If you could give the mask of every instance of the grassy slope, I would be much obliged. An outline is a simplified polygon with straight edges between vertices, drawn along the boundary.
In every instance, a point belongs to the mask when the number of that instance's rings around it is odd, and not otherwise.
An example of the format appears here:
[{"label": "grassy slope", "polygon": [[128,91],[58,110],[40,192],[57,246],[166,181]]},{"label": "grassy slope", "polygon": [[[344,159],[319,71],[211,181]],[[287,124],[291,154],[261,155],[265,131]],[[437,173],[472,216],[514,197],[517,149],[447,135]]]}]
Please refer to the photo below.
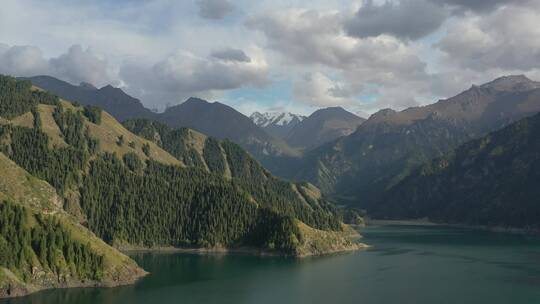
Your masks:
[{"label": "grassy slope", "polygon": [[14,118],[10,120],[11,124],[18,126],[30,128],[33,128],[34,118],[32,114],[32,113],[29,112]]},{"label": "grassy slope", "polygon": [[357,242],[353,239],[358,239],[361,237],[359,233],[348,225],[343,225],[343,231],[341,232],[325,231],[312,228],[297,220],[297,224],[300,229],[300,232],[302,240],[301,244],[296,248],[296,255],[300,257],[323,255],[327,254],[352,251],[369,247],[362,243]]},{"label": "grassy slope", "polygon": [[0,268],[0,297],[7,296],[1,291],[11,289],[11,295],[21,295],[45,288],[54,287],[87,286],[101,285],[105,286],[129,283],[145,274],[143,270],[139,268],[133,260],[106,244],[83,226],[78,224],[76,220],[62,209],[62,202],[54,188],[47,183],[34,177],[13,162],[2,153],[0,153],[0,171],[2,175],[0,179],[0,200],[8,199],[30,209],[33,214],[45,214],[49,216],[58,218],[64,227],[71,232],[72,237],[84,244],[88,243],[95,252],[104,256],[105,271],[103,282],[71,282],[69,286],[57,285],[59,286],[42,285],[39,281],[25,283],[10,271],[4,268]]},{"label": "grassy slope", "polygon": [[[102,122],[98,125],[94,124],[85,119],[85,123],[89,128],[91,137],[99,139],[100,143],[99,147],[102,152],[107,152],[116,153],[120,157],[127,153],[132,152],[136,153],[143,161],[149,158],[142,151],[142,146],[147,143],[150,147],[150,157],[159,162],[166,164],[181,165],[181,162],[162,149],[152,142],[137,136],[126,129],[107,112],[103,111],[102,114]],[[70,109],[74,111],[82,111],[82,108],[73,106],[70,102],[62,101],[62,104],[65,109]],[[121,147],[116,143],[121,135],[124,139],[124,143]],[[45,121],[42,119],[43,129],[48,128]],[[135,148],[128,147],[130,142],[135,143]],[[53,119],[50,123],[54,123]]]},{"label": "grassy slope", "polygon": [[59,147],[63,147],[67,146],[67,145],[63,138],[60,130],[53,117],[53,113],[55,108],[54,106],[41,104],[38,106],[38,110],[42,123],[42,129],[44,133],[46,133],[50,140],[51,147],[55,146]]},{"label": "grassy slope", "polygon": [[[204,134],[197,131],[191,129],[187,129],[187,134],[184,139],[186,145],[188,149],[192,149],[197,153],[204,164],[206,171],[210,172],[210,171],[205,161],[205,156],[203,155],[203,151],[207,143],[208,136]],[[292,188],[298,195],[301,200],[305,201],[304,196],[298,191],[298,187],[302,188],[305,195],[315,201],[322,199],[322,195],[320,190],[312,184],[308,183],[304,185],[299,185],[291,183]],[[232,178],[231,167],[227,155],[220,143],[220,149],[221,149],[225,167],[224,177],[228,179]],[[261,167],[261,170],[265,170],[267,174],[271,173]]]},{"label": "grassy slope", "polygon": [[[145,160],[149,158],[142,152],[143,144],[150,144],[150,157],[155,160],[165,164],[180,165],[182,163],[153,143],[137,136],[127,130],[111,116],[107,113],[103,111],[102,118],[102,122],[99,126],[86,121],[85,123],[89,126],[91,136],[100,140],[100,150],[108,152],[114,152],[121,156],[127,153],[132,152],[136,153],[140,159]],[[123,136],[125,142],[121,147],[116,143],[120,135]],[[135,148],[128,147],[130,142],[135,142]]]}]

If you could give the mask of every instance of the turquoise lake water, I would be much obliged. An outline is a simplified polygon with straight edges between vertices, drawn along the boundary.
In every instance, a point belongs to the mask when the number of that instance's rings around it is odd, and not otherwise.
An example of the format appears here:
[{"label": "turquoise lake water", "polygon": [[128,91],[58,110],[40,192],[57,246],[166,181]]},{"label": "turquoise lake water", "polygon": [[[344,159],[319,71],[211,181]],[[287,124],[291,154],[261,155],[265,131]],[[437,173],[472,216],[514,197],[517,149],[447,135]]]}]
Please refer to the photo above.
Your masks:
[{"label": "turquoise lake water", "polygon": [[447,227],[395,226],[363,228],[364,242],[374,246],[368,250],[334,256],[303,259],[224,255],[156,254],[138,254],[133,256],[141,266],[152,273],[135,285],[110,289],[102,288],[55,290],[44,291],[24,298],[0,301],[0,303],[25,304],[29,303],[50,304],[76,303],[80,304],[119,303],[275,303],[375,303],[379,304],[410,303],[420,304],[425,303],[479,303],[500,304],[540,303],[540,238],[536,237],[474,231]]}]

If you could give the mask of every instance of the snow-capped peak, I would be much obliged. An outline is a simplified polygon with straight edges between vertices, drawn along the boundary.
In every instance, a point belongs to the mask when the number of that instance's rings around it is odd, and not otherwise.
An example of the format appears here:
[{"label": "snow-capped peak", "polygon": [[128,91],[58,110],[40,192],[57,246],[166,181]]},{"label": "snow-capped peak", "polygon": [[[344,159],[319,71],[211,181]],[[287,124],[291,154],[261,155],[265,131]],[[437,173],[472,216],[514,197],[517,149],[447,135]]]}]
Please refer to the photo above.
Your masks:
[{"label": "snow-capped peak", "polygon": [[254,123],[263,128],[271,125],[282,126],[286,126],[292,122],[297,123],[302,121],[306,117],[304,116],[295,114],[288,112],[268,112],[262,113],[258,112],[254,112],[250,117]]}]

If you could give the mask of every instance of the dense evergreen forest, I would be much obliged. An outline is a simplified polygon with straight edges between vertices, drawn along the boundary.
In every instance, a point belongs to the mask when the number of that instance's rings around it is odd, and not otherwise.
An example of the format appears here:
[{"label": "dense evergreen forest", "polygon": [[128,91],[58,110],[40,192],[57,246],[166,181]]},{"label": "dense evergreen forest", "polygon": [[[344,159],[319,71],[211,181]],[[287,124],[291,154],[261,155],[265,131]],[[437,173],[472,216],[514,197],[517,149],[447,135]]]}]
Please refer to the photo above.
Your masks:
[{"label": "dense evergreen forest", "polygon": [[[133,152],[120,156],[99,151],[99,139],[91,137],[87,123],[100,124],[102,111],[94,107],[64,106],[56,97],[45,92],[34,93],[28,83],[2,77],[0,91],[19,97],[21,101],[31,99],[27,106],[15,110],[7,106],[3,111],[4,117],[13,117],[26,111],[34,112],[34,128],[29,128],[8,124],[0,125],[0,150],[33,175],[47,181],[63,195],[68,190],[77,192],[80,196],[79,204],[87,220],[86,225],[105,241],[114,244],[145,246],[235,246],[246,245],[291,252],[301,240],[296,222],[297,218],[312,227],[327,230],[341,230],[341,221],[333,206],[325,201],[308,195],[302,184],[292,184],[274,177],[238,146],[228,141],[220,141],[205,137],[203,152],[199,153],[187,144],[189,129],[172,130],[160,125],[159,138],[152,138],[161,146],[185,163],[188,168],[161,164],[151,159],[143,161]],[[35,105],[41,102],[55,105],[53,116],[67,147],[51,147]],[[130,147],[143,150],[147,156],[151,155],[148,143],[138,147],[129,142]],[[156,135],[153,129],[145,135],[143,127],[135,133],[148,137]],[[224,176],[226,169],[230,171],[228,179]],[[139,126],[146,126],[148,122],[141,122]]]},{"label": "dense evergreen forest", "polygon": [[83,280],[100,280],[103,274],[103,257],[96,254],[85,244],[75,241],[59,221],[47,216],[43,216],[39,214],[33,214],[27,209],[9,202],[0,202],[0,265],[9,269],[25,281],[31,281],[36,267],[53,272],[57,277],[68,276]]},{"label": "dense evergreen forest", "polygon": [[[125,241],[130,244],[149,247],[158,246],[214,246],[253,245],[271,247],[281,250],[288,250],[287,244],[298,237],[293,230],[282,231],[278,228],[286,224],[290,218],[269,210],[263,212],[252,202],[247,194],[217,175],[212,175],[196,168],[185,169],[172,166],[166,166],[154,161],[148,161],[143,172],[139,172],[140,166],[126,165],[113,154],[105,154],[92,162],[89,172],[81,189],[81,204],[89,219],[88,226],[107,242]],[[140,163],[134,154],[129,156],[129,163]],[[274,231],[283,232],[280,236],[273,235]],[[254,243],[262,239],[265,243]],[[134,172],[129,167],[137,168]]]},{"label": "dense evergreen forest", "polygon": [[32,86],[31,81],[21,81],[14,78],[0,75],[0,117],[9,118],[13,118],[30,111],[34,110],[38,103],[46,104],[50,104],[54,105],[58,104],[58,97],[55,96],[46,92],[35,90],[31,90]]},{"label": "dense evergreen forest", "polygon": [[[189,166],[203,169],[206,164],[210,172],[221,176],[225,175],[225,168],[229,168],[232,183],[248,192],[256,202],[268,208],[279,210],[280,213],[294,216],[312,227],[328,230],[337,230],[341,229],[338,213],[334,206],[323,200],[316,200],[303,191],[305,184],[299,183],[294,185],[290,182],[279,179],[273,176],[252,157],[238,145],[228,140],[219,141],[211,137],[194,139],[189,130],[184,128],[174,129],[162,123],[146,119],[135,119],[124,122],[126,128],[138,135],[153,141],[174,156],[182,160]],[[203,147],[203,153],[198,153],[191,142],[198,140]],[[294,191],[293,186],[299,191]]]}]

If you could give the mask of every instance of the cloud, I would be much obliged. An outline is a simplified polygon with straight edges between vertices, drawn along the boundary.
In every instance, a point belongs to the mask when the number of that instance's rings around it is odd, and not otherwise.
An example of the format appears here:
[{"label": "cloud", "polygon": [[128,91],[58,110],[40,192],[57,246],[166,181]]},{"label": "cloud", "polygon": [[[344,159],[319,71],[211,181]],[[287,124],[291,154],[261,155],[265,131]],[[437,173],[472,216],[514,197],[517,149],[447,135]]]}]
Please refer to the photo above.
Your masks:
[{"label": "cloud", "polygon": [[449,64],[457,65],[463,68],[481,72],[492,69],[529,71],[536,68],[540,68],[540,12],[538,8],[507,6],[481,18],[477,16],[468,16],[457,20],[449,25],[448,33],[435,46],[445,54],[444,60]]},{"label": "cloud", "polygon": [[[332,80],[322,74],[308,71],[308,75],[296,81],[294,97],[305,103],[320,105],[335,105],[339,102],[350,102],[353,98],[347,98],[341,94],[345,88],[349,95],[362,93],[366,87],[384,87],[389,89],[393,87],[407,88],[408,92],[416,92],[418,83],[428,80],[429,76],[426,71],[426,64],[420,59],[415,45],[405,43],[399,39],[385,34],[374,37],[358,38],[348,36],[343,32],[344,16],[336,11],[319,11],[296,9],[291,9],[252,18],[246,25],[257,30],[265,35],[268,47],[282,55],[288,68],[299,66],[305,69],[322,71],[326,70],[333,75]],[[341,85],[333,85],[329,82],[337,82]],[[309,92],[309,90],[320,90],[317,92]],[[316,84],[322,85],[317,89]]]},{"label": "cloud", "polygon": [[447,16],[446,11],[439,5],[427,0],[403,0],[398,3],[390,2],[386,2],[381,5],[375,5],[372,0],[363,2],[364,3],[354,16],[345,23],[345,28],[348,34],[352,36],[361,38],[378,36],[382,34],[387,34],[406,39],[419,39],[437,30],[443,23]]},{"label": "cloud", "polygon": [[212,57],[225,61],[250,62],[251,62],[251,58],[245,54],[246,53],[242,50],[230,48],[224,48],[226,49],[217,50],[212,52],[211,55]]},{"label": "cloud", "polygon": [[30,76],[44,73],[48,71],[48,62],[44,59],[42,51],[38,48],[33,46],[15,46],[11,47],[5,44],[0,44],[0,73],[18,76]]},{"label": "cloud", "polygon": [[357,71],[379,69],[380,73],[397,72],[402,73],[415,74],[423,69],[423,65],[415,54],[414,50],[393,37],[385,35],[363,39],[357,39],[346,35],[342,32],[343,16],[335,12],[322,12],[298,9],[292,9],[281,12],[268,14],[251,19],[247,25],[264,33],[269,47],[282,54],[286,60],[296,64],[319,64],[342,70],[353,70]]},{"label": "cloud", "polygon": [[340,106],[345,106],[353,104],[352,93],[346,86],[345,84],[332,80],[325,75],[319,72],[305,74],[294,82],[293,95],[296,100],[308,105],[317,107]]},{"label": "cloud", "polygon": [[234,11],[235,7],[230,1],[226,0],[197,0],[197,4],[199,7],[199,16],[206,19],[215,19],[213,20],[223,19],[227,15]]},{"label": "cloud", "polygon": [[76,84],[84,82],[101,85],[110,81],[107,69],[108,67],[106,61],[97,57],[89,48],[85,50],[79,45],[73,45],[66,53],[59,56],[59,57],[50,59],[51,74],[68,81]]},{"label": "cloud", "polygon": [[[341,0],[337,1],[317,0],[310,1],[270,0],[118,1],[71,1],[5,0],[0,15],[0,36],[6,45],[0,46],[0,72],[15,75],[49,74],[74,83],[86,81],[99,86],[108,82],[119,84],[150,107],[161,107],[167,103],[176,103],[191,95],[207,98],[244,98],[269,108],[281,101],[289,108],[296,106],[304,109],[343,102],[370,112],[380,107],[402,108],[411,105],[422,104],[455,94],[474,83],[478,84],[500,75],[524,73],[533,78],[540,77],[539,0],[379,0],[365,1]],[[278,94],[268,89],[252,89],[272,81],[282,91]]]},{"label": "cloud", "polygon": [[89,49],[83,50],[81,46],[75,45],[69,48],[67,52],[55,58],[46,59],[43,54],[40,48],[33,46],[9,46],[5,44],[0,44],[0,73],[16,76],[32,76],[44,74],[51,75],[72,83],[88,82],[94,84],[101,85],[110,82],[108,70],[107,62],[99,58]]},{"label": "cloud", "polygon": [[213,56],[199,57],[191,53],[183,51],[179,51],[156,63],[144,66],[137,62],[125,63],[120,70],[120,77],[125,82],[127,90],[155,105],[175,104],[191,96],[206,97],[216,92],[240,88],[246,86],[262,86],[268,83],[267,73],[268,66],[263,56],[259,54],[252,56],[251,61],[225,60]]}]

